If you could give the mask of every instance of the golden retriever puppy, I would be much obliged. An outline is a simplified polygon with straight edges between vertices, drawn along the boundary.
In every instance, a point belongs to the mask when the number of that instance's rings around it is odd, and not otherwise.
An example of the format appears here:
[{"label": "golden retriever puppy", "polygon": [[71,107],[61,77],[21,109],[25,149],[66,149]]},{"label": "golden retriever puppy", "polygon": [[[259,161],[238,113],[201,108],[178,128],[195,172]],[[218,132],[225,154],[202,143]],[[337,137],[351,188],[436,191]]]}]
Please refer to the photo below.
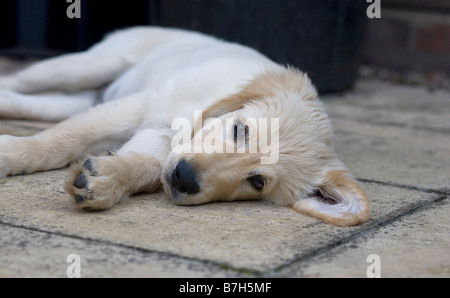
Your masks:
[{"label": "golden retriever puppy", "polygon": [[313,216],[328,223],[343,226],[354,225],[368,220],[370,206],[368,198],[334,153],[332,127],[314,88],[307,75],[293,68],[279,65],[252,49],[193,32],[151,27],[137,27],[113,33],[85,52],[66,55],[37,63],[13,76],[0,78],[0,117],[60,121],[56,126],[30,137],[0,136],[0,176],[16,175],[61,168],[74,161],[66,188],[77,206],[84,210],[109,209],[123,197],[140,192],[153,192],[162,186],[175,204],[191,205],[217,201],[250,200],[262,199],[292,207],[295,211]]}]

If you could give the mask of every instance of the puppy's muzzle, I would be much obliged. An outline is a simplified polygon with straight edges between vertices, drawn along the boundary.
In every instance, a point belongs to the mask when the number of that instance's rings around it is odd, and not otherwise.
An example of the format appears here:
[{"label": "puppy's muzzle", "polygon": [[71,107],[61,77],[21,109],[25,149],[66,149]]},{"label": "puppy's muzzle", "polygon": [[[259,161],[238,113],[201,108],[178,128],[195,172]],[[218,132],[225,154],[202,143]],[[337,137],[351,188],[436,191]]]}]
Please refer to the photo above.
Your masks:
[{"label": "puppy's muzzle", "polygon": [[196,180],[196,176],[193,168],[186,160],[181,160],[174,169],[171,176],[172,193],[175,189],[179,194],[197,194],[200,190],[200,186]]}]

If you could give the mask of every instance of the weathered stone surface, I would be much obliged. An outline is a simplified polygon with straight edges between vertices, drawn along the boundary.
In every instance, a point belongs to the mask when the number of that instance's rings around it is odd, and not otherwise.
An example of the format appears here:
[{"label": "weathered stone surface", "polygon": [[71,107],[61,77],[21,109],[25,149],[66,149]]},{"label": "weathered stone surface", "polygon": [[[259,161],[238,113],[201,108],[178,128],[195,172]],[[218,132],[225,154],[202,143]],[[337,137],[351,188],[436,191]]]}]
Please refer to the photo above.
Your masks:
[{"label": "weathered stone surface", "polygon": [[292,209],[256,201],[251,202],[213,203],[199,206],[185,207],[173,205],[163,193],[151,195],[139,195],[123,201],[109,211],[88,213],[79,211],[73,206],[68,195],[61,189],[67,170],[59,170],[25,176],[11,177],[0,182],[0,187],[3,193],[0,202],[0,221],[7,224],[87,239],[95,239],[151,251],[211,262],[238,269],[250,270],[259,273],[290,263],[325,246],[332,245],[368,228],[388,220],[393,217],[437,198],[438,194],[428,193],[372,183],[362,183],[372,200],[373,209],[371,220],[363,225],[348,228],[336,227],[319,222],[312,218],[295,213]]},{"label": "weathered stone surface", "polygon": [[84,278],[97,277],[155,277],[161,278],[172,277],[244,277],[248,275],[234,271],[230,271],[213,264],[171,256],[167,254],[148,252],[124,246],[116,245],[111,243],[66,236],[5,225],[0,225],[0,265],[0,277],[49,277],[58,278],[67,277],[67,270],[71,266],[75,265],[73,259],[68,259],[69,255],[76,254],[80,259],[80,277]]},{"label": "weathered stone surface", "polygon": [[450,134],[436,132],[431,134],[423,131],[407,128],[387,127],[356,122],[351,120],[334,119],[334,123],[336,139],[336,151],[341,159],[358,178],[392,183],[442,191],[450,191],[450,171],[448,166],[450,162]]},{"label": "weathered stone surface", "polygon": [[360,122],[380,125],[385,127],[392,126],[411,128],[419,130],[425,130],[431,132],[445,132],[450,133],[450,94],[448,91],[438,90],[432,92],[422,87],[413,87],[377,81],[368,81],[364,80],[357,83],[356,89],[341,95],[328,95],[323,98],[326,104],[326,110],[330,114],[332,119],[350,119]]},{"label": "weathered stone surface", "polygon": [[50,123],[34,121],[29,121],[7,120],[0,120],[0,135],[4,134],[24,137],[33,135],[45,129],[52,127],[55,123]]},{"label": "weathered stone surface", "polygon": [[325,106],[331,117],[335,131],[335,145],[339,156],[358,178],[412,186],[427,189],[433,189],[447,192],[450,191],[450,170],[448,166],[450,162],[450,93],[441,91],[434,93],[429,93],[422,88],[401,86],[377,82],[366,82],[358,85],[358,90],[342,97],[327,97]]},{"label": "weathered stone surface", "polygon": [[359,238],[300,263],[294,264],[278,272],[278,276],[303,277],[368,277],[367,272],[369,268],[369,275],[375,273],[375,260],[369,255],[376,254],[379,258],[379,269],[380,277],[394,278],[399,277],[450,277],[450,221],[448,215],[450,211],[450,204],[448,199],[432,205],[425,209],[403,217]]}]

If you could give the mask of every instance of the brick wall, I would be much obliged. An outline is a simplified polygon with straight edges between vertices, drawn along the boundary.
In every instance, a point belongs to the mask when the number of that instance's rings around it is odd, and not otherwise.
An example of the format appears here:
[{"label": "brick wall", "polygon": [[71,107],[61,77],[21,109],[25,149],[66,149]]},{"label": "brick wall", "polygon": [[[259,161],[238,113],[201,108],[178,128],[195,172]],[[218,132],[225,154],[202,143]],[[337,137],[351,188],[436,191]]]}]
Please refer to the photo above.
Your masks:
[{"label": "brick wall", "polygon": [[450,75],[450,0],[381,0],[381,19],[369,19],[364,49],[363,63],[403,70],[411,70],[427,72],[442,72]]}]

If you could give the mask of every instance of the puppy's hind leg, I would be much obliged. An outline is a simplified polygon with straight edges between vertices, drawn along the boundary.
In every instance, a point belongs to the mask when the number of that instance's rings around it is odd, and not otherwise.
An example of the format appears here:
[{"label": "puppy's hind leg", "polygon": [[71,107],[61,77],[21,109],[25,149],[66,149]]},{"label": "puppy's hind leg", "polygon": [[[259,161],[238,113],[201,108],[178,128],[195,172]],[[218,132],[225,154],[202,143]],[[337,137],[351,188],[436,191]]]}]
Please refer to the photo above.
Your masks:
[{"label": "puppy's hind leg", "polygon": [[37,95],[31,94],[21,94],[11,90],[4,89],[0,89],[0,119],[24,119],[33,120],[56,121],[61,121],[81,112],[85,112],[89,107],[94,106],[97,100],[97,91],[85,91],[80,93],[70,94],[41,94]]},{"label": "puppy's hind leg", "polygon": [[72,93],[90,89],[95,89],[104,85],[111,81],[125,69],[129,66],[116,55],[109,54],[109,55],[99,53],[81,52],[83,53],[68,54],[38,62],[19,72],[13,77],[3,79],[3,88],[8,88],[21,93],[36,93],[50,91],[60,91]]},{"label": "puppy's hind leg", "polygon": [[113,33],[103,40],[86,51],[77,53],[68,54],[38,62],[19,72],[14,77],[0,78],[0,88],[6,88],[14,90],[21,93],[35,93],[49,91],[60,91],[72,93],[90,89],[95,89],[103,86],[112,81],[127,70],[144,57],[151,45],[147,40],[151,37],[145,32],[130,29]]}]

